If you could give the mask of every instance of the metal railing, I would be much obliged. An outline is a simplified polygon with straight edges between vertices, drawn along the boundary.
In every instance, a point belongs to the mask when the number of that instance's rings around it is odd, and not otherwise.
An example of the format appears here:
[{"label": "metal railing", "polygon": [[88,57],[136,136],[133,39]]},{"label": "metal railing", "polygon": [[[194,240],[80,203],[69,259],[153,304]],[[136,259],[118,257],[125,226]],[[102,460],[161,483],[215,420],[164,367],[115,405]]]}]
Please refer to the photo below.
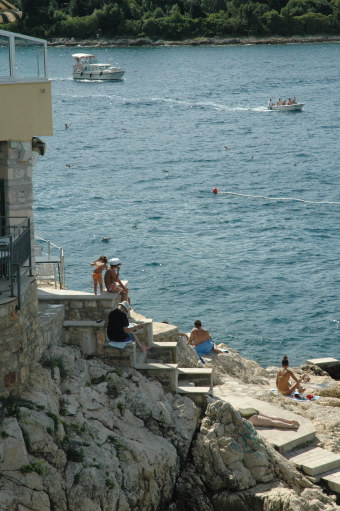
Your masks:
[{"label": "metal railing", "polygon": [[49,240],[47,240],[38,236],[35,236],[35,254],[36,260],[37,280],[41,282],[45,281],[54,283],[56,288],[58,281],[60,289],[65,289],[65,274],[64,255],[63,248],[56,245]]},{"label": "metal railing", "polygon": [[[0,234],[0,281],[8,283],[10,295],[12,297],[17,297],[18,301],[18,307],[20,310],[21,300],[21,277],[28,271],[30,276],[32,276],[31,239],[30,218],[22,217],[0,217],[0,223],[1,227]],[[28,265],[24,264],[28,261]]]},{"label": "metal railing", "polygon": [[[47,42],[44,40],[8,31],[0,30],[0,82],[10,82],[45,81],[48,79],[47,74]],[[28,53],[27,49],[31,50]]]}]

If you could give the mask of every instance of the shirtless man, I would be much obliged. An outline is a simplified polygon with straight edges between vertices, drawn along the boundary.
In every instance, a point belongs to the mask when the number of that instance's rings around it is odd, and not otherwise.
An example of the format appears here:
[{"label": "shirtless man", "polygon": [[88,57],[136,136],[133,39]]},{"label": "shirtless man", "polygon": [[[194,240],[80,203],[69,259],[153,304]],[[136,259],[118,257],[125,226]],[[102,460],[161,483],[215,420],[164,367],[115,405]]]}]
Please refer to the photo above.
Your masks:
[{"label": "shirtless man", "polygon": [[[294,391],[301,392],[306,391],[300,386],[301,381],[307,377],[304,373],[300,379],[295,376],[293,372],[288,369],[289,362],[287,356],[284,356],[282,360],[282,368],[278,371],[276,379],[276,385],[279,392],[283,395],[287,396],[291,395]],[[291,377],[296,383],[292,384],[288,383]]]},{"label": "shirtless man", "polygon": [[212,351],[216,353],[222,353],[222,351],[215,347],[215,346],[212,342],[211,337],[208,331],[202,328],[202,324],[200,320],[196,320],[194,323],[194,327],[191,332],[189,338],[189,343],[195,347],[196,352],[200,355],[207,354]]}]

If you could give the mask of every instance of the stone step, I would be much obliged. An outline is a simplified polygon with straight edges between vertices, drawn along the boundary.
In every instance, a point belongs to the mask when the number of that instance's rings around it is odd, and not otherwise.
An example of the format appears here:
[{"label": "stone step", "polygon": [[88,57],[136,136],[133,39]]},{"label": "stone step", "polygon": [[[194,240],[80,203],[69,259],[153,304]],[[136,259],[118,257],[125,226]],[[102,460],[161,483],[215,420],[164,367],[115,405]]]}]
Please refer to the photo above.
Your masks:
[{"label": "stone step", "polygon": [[327,484],[330,490],[340,495],[340,470],[336,470],[338,471],[331,471],[333,472],[326,475],[322,475],[321,480]]},{"label": "stone step", "polygon": [[195,404],[200,410],[202,415],[204,414],[207,407],[207,396],[212,394],[211,387],[205,386],[193,386],[187,385],[189,386],[177,386],[177,393],[189,397]]},{"label": "stone step", "polygon": [[177,388],[177,374],[178,364],[168,363],[163,363],[151,362],[149,363],[136,363],[134,367],[140,372],[146,376],[156,380],[160,382],[164,388],[166,390],[175,392]]},{"label": "stone step", "polygon": [[184,382],[193,382],[197,386],[207,386],[212,387],[212,368],[178,368],[178,381],[180,386],[184,386]]},{"label": "stone step", "polygon": [[312,476],[336,469],[340,467],[340,454],[334,453],[318,447],[309,447],[290,453],[287,457],[290,461],[294,463],[296,467],[302,470],[306,474]]},{"label": "stone step", "polygon": [[105,324],[103,320],[65,320],[63,323],[63,344],[70,345],[75,345],[79,347],[83,355],[94,356],[100,354],[102,348],[105,343],[105,330],[104,326]]},{"label": "stone step", "polygon": [[92,328],[92,327],[96,328],[100,328],[104,327],[104,321],[102,320],[74,320],[76,321],[70,320],[65,320],[63,323],[64,328]]},{"label": "stone step", "polygon": [[176,342],[178,338],[179,334],[178,328],[177,326],[166,323],[157,322],[153,322],[153,340],[156,342]]},{"label": "stone step", "polygon": [[163,363],[177,363],[178,359],[177,350],[177,342],[154,342],[150,348],[147,352],[147,360],[150,361],[153,359]]}]

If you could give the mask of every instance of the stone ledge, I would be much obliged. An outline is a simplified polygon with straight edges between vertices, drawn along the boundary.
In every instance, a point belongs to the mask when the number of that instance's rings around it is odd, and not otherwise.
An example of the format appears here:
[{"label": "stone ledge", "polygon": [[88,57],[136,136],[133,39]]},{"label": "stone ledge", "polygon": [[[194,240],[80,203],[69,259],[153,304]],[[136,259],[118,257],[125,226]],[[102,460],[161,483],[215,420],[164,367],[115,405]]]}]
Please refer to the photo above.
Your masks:
[{"label": "stone ledge", "polygon": [[326,450],[322,448],[316,447],[317,448],[311,447],[313,448],[308,448],[301,451],[292,456],[289,456],[289,460],[293,463],[299,468],[307,475],[314,476],[323,472],[329,471],[340,467],[340,455]]},{"label": "stone ledge", "polygon": [[168,369],[170,370],[174,370],[178,368],[178,364],[164,363],[159,363],[153,362],[155,363],[149,362],[151,363],[138,363],[135,365],[135,369],[140,370],[164,370]]},{"label": "stone ledge", "polygon": [[67,320],[63,322],[63,327],[66,328],[103,328],[105,324],[103,319],[99,321],[81,320],[74,321],[70,320]]},{"label": "stone ledge", "polygon": [[210,387],[206,386],[184,386],[182,385],[177,387],[177,393],[184,394],[198,394],[211,395],[212,391]]},{"label": "stone ledge", "polygon": [[322,478],[322,481],[326,482],[330,490],[335,492],[336,493],[340,494],[340,470],[336,471],[333,471],[333,472],[326,475],[322,475],[321,480]]},{"label": "stone ledge", "polygon": [[211,375],[213,370],[212,368],[178,368],[178,370],[179,374],[186,375],[198,375],[202,374],[207,375]]}]

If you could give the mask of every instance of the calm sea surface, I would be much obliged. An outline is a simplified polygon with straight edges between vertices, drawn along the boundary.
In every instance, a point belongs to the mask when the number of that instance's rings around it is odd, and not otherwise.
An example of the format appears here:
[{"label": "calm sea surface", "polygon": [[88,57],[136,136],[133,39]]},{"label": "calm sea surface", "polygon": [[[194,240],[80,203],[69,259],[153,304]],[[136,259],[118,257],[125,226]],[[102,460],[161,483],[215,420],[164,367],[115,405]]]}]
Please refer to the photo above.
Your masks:
[{"label": "calm sea surface", "polygon": [[[288,354],[293,366],[315,357],[340,357],[340,284],[339,269],[340,161],[339,43],[277,46],[77,49],[49,48],[49,73],[53,81],[53,137],[44,139],[47,144],[46,156],[40,158],[34,172],[36,234],[65,248],[67,288],[88,291],[92,289],[90,262],[101,254],[122,259],[122,276],[128,280],[132,303],[137,311],[157,321],[169,321],[187,332],[198,317],[217,342],[225,342],[245,356],[265,365],[278,365],[283,354]],[[122,83],[77,83],[72,80],[72,52],[94,52],[102,61],[120,65],[127,71]],[[295,96],[306,105],[302,113],[279,113],[265,110],[268,98]],[[291,198],[300,200],[269,200],[264,197]],[[212,187],[217,187],[220,193],[212,195]]]}]

